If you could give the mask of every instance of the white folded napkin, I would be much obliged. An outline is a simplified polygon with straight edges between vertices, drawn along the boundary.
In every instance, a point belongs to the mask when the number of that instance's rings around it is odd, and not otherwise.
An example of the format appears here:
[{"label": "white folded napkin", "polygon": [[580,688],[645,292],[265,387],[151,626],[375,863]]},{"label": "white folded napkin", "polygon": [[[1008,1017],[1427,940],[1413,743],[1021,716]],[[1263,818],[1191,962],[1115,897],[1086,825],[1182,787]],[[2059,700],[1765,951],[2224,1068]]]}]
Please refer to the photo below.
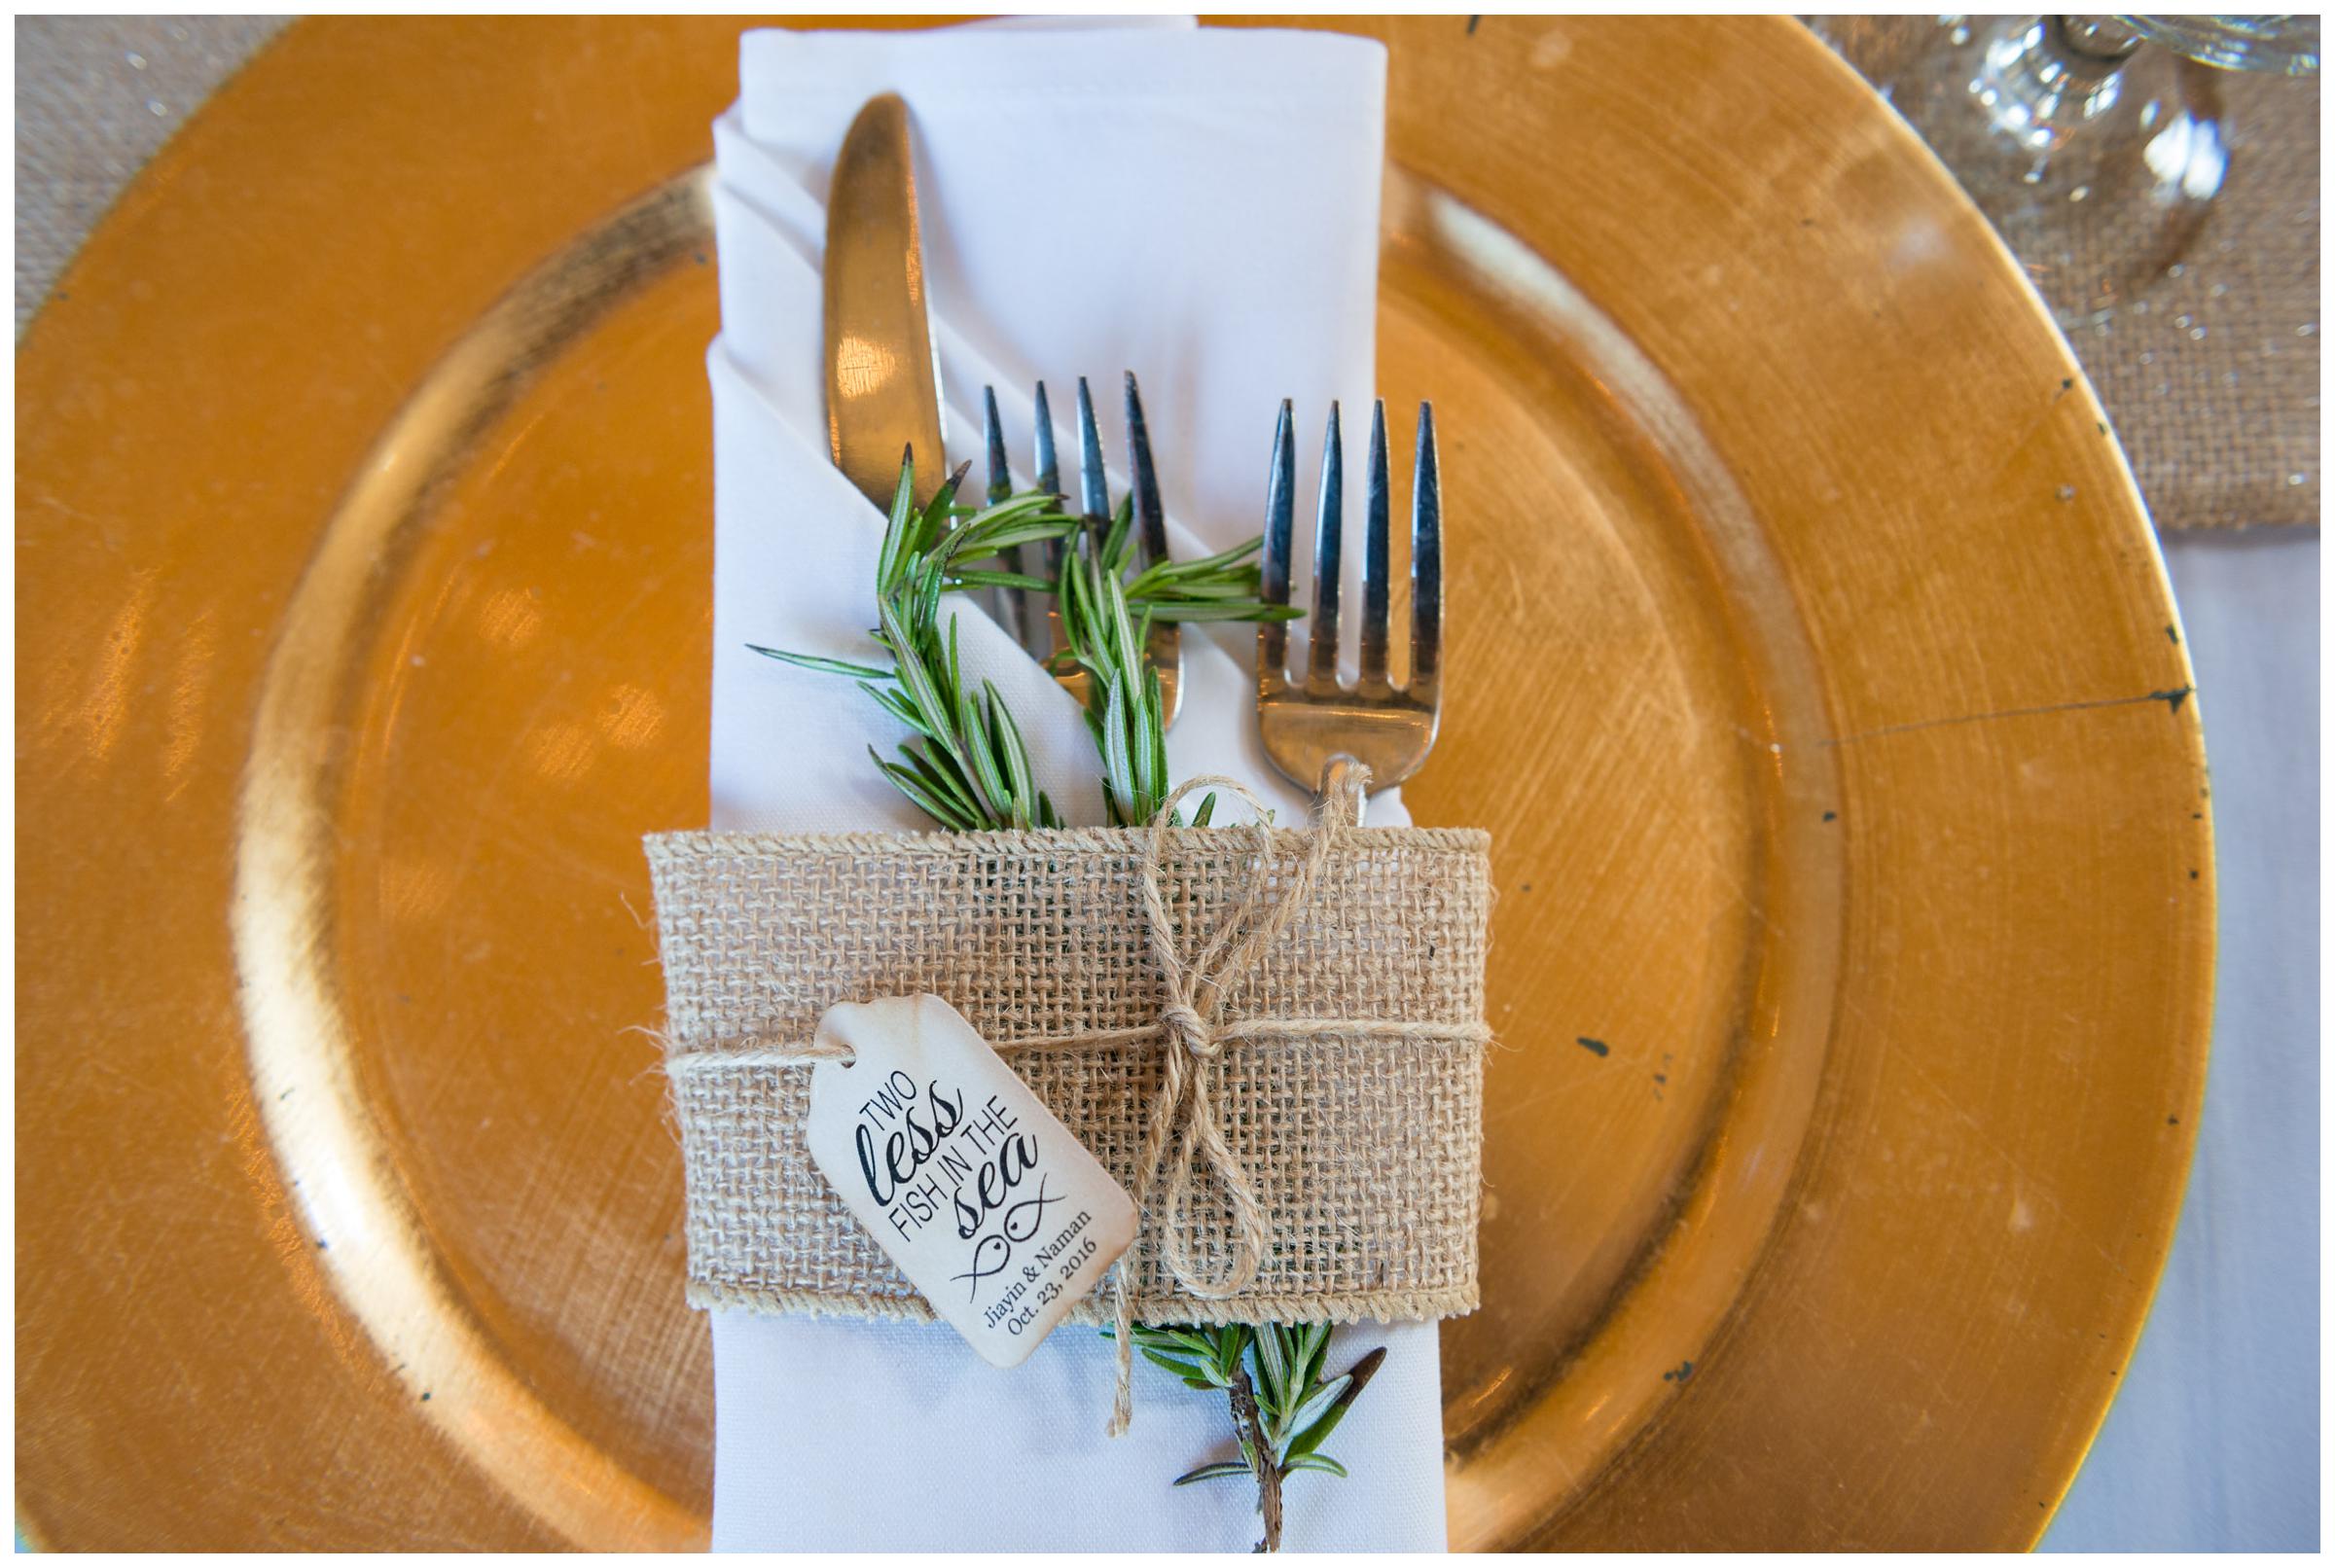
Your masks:
[{"label": "white folded napkin", "polygon": [[[1210,554],[1259,531],[1273,421],[1281,397],[1296,399],[1302,448],[1317,449],[1330,399],[1344,399],[1356,464],[1371,399],[1384,59],[1379,44],[1332,35],[1197,29],[1187,20],[1140,25],[970,27],[922,34],[745,34],[740,102],[715,125],[722,335],[711,349],[716,480],[711,813],[715,829],[804,832],[930,828],[873,769],[867,747],[889,754],[902,735],[851,684],[760,659],[748,642],[866,660],[880,516],[829,464],[821,385],[820,260],[830,167],[845,128],[868,96],[900,91],[915,123],[922,234],[951,459],[980,457],[982,387],[995,385],[1018,464],[1029,458],[1032,383],[1047,382],[1067,483],[1074,484],[1076,377],[1091,377],[1117,496],[1125,491],[1121,372],[1139,374],[1176,556]],[[1137,1362],[1133,1430],[1106,1439],[1114,1359],[1093,1329],[1063,1326],[1019,1370],[988,1368],[946,1327],[714,1314],[716,1415],[715,1549],[1243,1550],[1257,1537],[1252,1487],[1238,1479],[1171,1489],[1174,1475],[1233,1452],[1225,1408]],[[1437,1329],[1411,1323],[1341,1330],[1337,1363],[1385,1343],[1388,1361],[1330,1445],[1353,1478],[1294,1477],[1286,1499],[1288,1544],[1320,1549],[1441,1550],[1445,1541]],[[1307,802],[1264,759],[1253,722],[1253,627],[1185,628],[1187,697],[1168,743],[1173,777],[1223,771],[1248,780],[1291,822]],[[968,677],[992,679],[1021,721],[1040,782],[1074,824],[1100,821],[1099,766],[1077,707],[968,597],[955,603]],[[1391,793],[1370,802],[1374,824],[1406,820]]]}]

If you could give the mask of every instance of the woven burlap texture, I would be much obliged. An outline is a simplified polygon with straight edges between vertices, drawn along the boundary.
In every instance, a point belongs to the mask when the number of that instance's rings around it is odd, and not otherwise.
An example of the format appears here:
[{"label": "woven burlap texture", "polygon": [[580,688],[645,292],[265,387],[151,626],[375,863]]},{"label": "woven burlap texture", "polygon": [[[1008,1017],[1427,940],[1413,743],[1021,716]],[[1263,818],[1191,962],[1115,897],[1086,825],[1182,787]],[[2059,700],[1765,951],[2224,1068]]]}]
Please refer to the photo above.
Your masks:
[{"label": "woven burlap texture", "polygon": [[[924,1320],[934,1314],[814,1168],[804,1144],[810,1067],[768,1063],[768,1052],[807,1049],[819,1017],[833,1003],[930,991],[953,1004],[1121,1182],[1132,1187],[1145,1119],[1162,1078],[1164,1040],[1013,1053],[1015,1042],[1141,1028],[1159,1022],[1163,992],[1138,906],[1146,833],[1096,830],[914,837],[667,834],[646,839],[668,995],[668,1056],[758,1052],[760,1064],[673,1074],[672,1090],[684,1158],[690,1301],[700,1306]],[[1376,829],[1342,834],[1290,928],[1226,994],[1227,1023],[1357,1021],[1447,1027],[1447,1039],[1245,1030],[1214,1062],[1217,1116],[1269,1218],[1273,1243],[1250,1286],[1224,1300],[1202,1300],[1181,1288],[1163,1263],[1156,1202],[1130,1255],[1134,1314],[1149,1321],[1430,1320],[1476,1307],[1486,959],[1491,891],[1488,836],[1472,830]],[[1214,829],[1169,833],[1161,886],[1185,946],[1195,946],[1258,873],[1251,836]],[[1189,1254],[1213,1266],[1233,1245],[1228,1208],[1205,1183],[1179,1234]],[[1274,832],[1265,887],[1284,886],[1305,856],[1305,833]],[[1081,1322],[1108,1318],[1100,1293],[1072,1313]]]}]

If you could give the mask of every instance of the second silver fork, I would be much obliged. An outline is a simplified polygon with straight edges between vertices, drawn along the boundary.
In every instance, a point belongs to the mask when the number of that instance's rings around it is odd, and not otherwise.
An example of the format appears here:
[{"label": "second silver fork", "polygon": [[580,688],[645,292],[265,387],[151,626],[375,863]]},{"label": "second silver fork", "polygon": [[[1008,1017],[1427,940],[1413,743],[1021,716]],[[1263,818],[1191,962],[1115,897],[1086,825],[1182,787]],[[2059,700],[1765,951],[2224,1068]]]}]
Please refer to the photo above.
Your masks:
[{"label": "second silver fork", "polygon": [[[1349,757],[1370,768],[1372,789],[1391,788],[1416,772],[1433,747],[1439,726],[1442,607],[1439,472],[1431,405],[1420,403],[1416,438],[1411,528],[1411,648],[1407,680],[1396,687],[1389,673],[1390,581],[1389,537],[1391,508],[1383,401],[1374,407],[1367,482],[1358,681],[1349,688],[1339,678],[1344,463],[1337,403],[1331,404],[1318,494],[1307,671],[1301,683],[1288,678],[1286,623],[1261,623],[1258,640],[1258,715],[1264,746],[1276,768],[1302,787],[1316,788],[1332,759]],[[1294,508],[1295,451],[1291,403],[1282,401],[1271,467],[1262,568],[1262,596],[1271,603],[1288,604]]]}]

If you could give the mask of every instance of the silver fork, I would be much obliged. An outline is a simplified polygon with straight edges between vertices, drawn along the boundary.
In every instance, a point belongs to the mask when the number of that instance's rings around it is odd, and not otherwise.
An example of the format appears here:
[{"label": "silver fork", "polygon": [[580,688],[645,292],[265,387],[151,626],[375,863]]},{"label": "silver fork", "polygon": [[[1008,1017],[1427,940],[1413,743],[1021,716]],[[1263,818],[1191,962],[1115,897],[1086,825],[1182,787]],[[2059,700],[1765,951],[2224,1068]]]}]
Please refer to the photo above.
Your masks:
[{"label": "silver fork", "polygon": [[[1375,407],[1370,444],[1358,683],[1347,689],[1338,677],[1343,506],[1343,468],[1338,405],[1331,405],[1321,473],[1314,550],[1314,604],[1310,620],[1308,667],[1303,684],[1292,685],[1286,670],[1286,623],[1261,623],[1258,643],[1258,712],[1268,757],[1284,775],[1309,789],[1318,785],[1333,758],[1350,758],[1370,767],[1372,789],[1389,788],[1417,772],[1434,745],[1439,721],[1441,599],[1440,485],[1431,405],[1421,402],[1416,438],[1412,517],[1412,646],[1409,678],[1399,689],[1389,680],[1389,484],[1383,400]],[[1287,604],[1294,505],[1295,453],[1291,403],[1282,401],[1270,474],[1261,592],[1270,603]]]},{"label": "silver fork", "polygon": [[[1146,566],[1168,559],[1164,512],[1136,379],[1131,371],[1125,376],[1125,405],[1138,564]],[[1113,521],[1098,428],[1088,382],[1081,376],[1078,387],[1081,511],[1093,546],[1099,548]],[[1047,595],[1042,629],[1030,590],[1009,589],[1013,634],[1033,657],[1049,660],[1069,652],[1058,603]],[[1161,676],[1163,727],[1171,727],[1180,708],[1182,664],[1178,623],[1155,620],[1146,640],[1146,655]],[[1036,486],[1043,491],[1061,495],[1050,408],[1042,381],[1034,392]],[[988,497],[993,504],[1012,490],[993,390],[985,389],[985,439],[988,463]],[[1046,542],[1044,575],[1058,582],[1066,541]],[[1084,702],[1089,682],[1082,669],[1057,674],[1057,681]],[[1003,556],[1008,571],[1024,571],[1018,546]]]}]

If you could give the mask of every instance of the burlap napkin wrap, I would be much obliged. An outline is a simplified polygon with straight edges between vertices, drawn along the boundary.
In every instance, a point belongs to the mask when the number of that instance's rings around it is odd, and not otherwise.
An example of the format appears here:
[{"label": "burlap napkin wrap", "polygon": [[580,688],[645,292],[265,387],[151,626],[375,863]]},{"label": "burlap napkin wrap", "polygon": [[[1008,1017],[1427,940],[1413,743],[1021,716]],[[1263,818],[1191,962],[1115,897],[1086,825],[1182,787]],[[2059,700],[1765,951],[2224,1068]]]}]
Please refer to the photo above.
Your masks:
[{"label": "burlap napkin wrap", "polygon": [[676,832],[647,838],[667,989],[667,1061],[685,1164],[689,1299],[696,1305],[920,1320],[934,1315],[814,1168],[804,1144],[814,1024],[833,1003],[931,991],[957,1008],[1144,1207],[1143,1226],[1121,1272],[1123,1303],[1093,1297],[1072,1314],[1080,1320],[1264,1322],[1437,1319],[1476,1307],[1486,940],[1491,895],[1488,835],[1473,830],[1355,829],[1327,818],[1305,830],[1235,828],[795,837]]}]

